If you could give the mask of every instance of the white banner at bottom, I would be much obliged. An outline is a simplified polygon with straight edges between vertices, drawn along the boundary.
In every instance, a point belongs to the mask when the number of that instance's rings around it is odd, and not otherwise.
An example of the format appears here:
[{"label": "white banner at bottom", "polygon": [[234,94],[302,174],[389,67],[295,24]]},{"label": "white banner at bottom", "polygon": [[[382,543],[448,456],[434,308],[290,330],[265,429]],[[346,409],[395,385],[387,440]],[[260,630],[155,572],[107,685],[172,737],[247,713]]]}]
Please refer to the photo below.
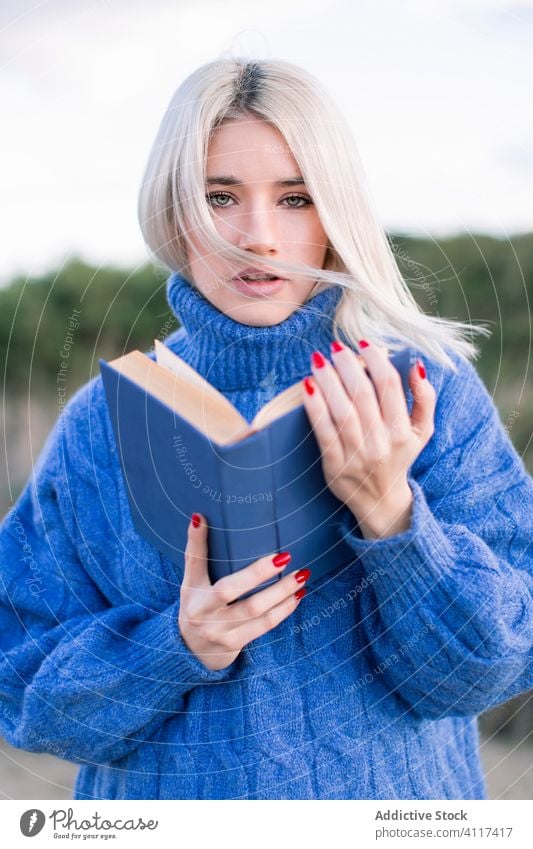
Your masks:
[{"label": "white banner at bottom", "polygon": [[417,849],[454,847],[496,846],[525,848],[533,845],[530,801],[366,801],[351,800],[297,801],[226,800],[196,801],[183,800],[87,801],[60,802],[43,800],[1,802],[3,845],[9,847],[32,845],[36,847],[71,845],[115,846],[119,849],[162,843],[173,847],[211,847],[215,849],[282,849],[299,846],[309,849],[365,849],[370,846]]}]

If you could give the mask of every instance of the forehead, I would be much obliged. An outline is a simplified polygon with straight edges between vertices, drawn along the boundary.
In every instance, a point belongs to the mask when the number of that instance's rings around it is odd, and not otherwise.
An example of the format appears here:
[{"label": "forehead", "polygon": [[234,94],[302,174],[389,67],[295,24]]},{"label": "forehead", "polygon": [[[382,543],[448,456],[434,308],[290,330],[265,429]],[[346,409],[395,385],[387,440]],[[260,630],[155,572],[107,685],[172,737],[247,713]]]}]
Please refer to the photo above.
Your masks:
[{"label": "forehead", "polygon": [[232,174],[237,176],[244,182],[256,180],[260,174],[263,181],[273,181],[298,176],[302,173],[293,154],[279,130],[258,118],[244,117],[225,122],[215,130],[209,142],[206,166],[206,175]]}]

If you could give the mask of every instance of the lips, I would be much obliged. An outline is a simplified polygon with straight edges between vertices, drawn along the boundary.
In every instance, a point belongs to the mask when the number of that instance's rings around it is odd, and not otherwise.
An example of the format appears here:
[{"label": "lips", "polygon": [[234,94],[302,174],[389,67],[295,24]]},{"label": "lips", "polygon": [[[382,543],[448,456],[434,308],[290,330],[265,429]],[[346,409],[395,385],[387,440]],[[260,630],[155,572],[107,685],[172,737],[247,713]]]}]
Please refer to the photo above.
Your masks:
[{"label": "lips", "polygon": [[258,280],[258,279],[237,277],[233,279],[233,288],[246,297],[255,297],[260,298],[269,297],[278,294],[284,286],[286,281],[279,278],[271,278],[264,280]]},{"label": "lips", "polygon": [[257,268],[250,268],[252,267],[244,269],[232,279],[236,280],[240,280],[256,282],[270,282],[281,279],[279,276],[266,270],[262,270]]}]

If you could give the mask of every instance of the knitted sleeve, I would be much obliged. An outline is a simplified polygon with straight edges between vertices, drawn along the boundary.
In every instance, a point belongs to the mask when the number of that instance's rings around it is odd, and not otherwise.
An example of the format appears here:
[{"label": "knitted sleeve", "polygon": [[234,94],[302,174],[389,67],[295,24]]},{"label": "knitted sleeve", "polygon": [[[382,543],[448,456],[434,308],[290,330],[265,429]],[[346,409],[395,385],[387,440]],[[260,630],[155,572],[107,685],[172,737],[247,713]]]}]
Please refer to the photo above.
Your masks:
[{"label": "knitted sleeve", "polygon": [[339,521],[342,533],[360,559],[365,573],[373,572],[373,583],[361,596],[361,625],[370,651],[388,687],[394,690],[422,718],[476,715],[533,687],[533,482],[515,450],[492,399],[471,363],[454,355],[459,373],[449,371],[439,392],[437,370],[428,367],[428,377],[438,390],[434,435],[409,472],[408,481],[414,495],[410,528],[390,538],[363,539],[353,515],[345,508]]},{"label": "knitted sleeve", "polygon": [[[126,755],[151,736],[169,716],[184,709],[185,695],[195,686],[219,681],[228,676],[231,667],[212,672],[194,656],[182,639],[178,623],[179,602],[155,611],[135,603],[112,605],[86,572],[70,529],[76,522],[76,498],[99,500],[99,493],[90,489],[83,465],[91,461],[89,445],[75,443],[84,415],[85,387],[70,401],[55,426],[20,497],[0,526],[0,732],[11,745],[36,752],[52,752],[74,762],[106,763]],[[91,437],[99,452],[103,450],[98,430]],[[102,546],[112,544],[103,538]]]}]

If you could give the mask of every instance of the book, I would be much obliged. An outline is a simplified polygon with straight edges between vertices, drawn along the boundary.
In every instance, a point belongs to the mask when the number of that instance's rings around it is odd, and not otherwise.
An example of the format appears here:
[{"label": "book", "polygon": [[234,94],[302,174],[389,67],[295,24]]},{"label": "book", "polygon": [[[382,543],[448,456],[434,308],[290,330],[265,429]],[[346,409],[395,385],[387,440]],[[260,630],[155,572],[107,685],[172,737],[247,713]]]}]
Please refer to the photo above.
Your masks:
[{"label": "book", "polygon": [[[321,467],[321,453],[302,400],[302,380],[296,382],[265,403],[249,424],[229,400],[173,351],[156,339],[154,356],[135,350],[108,362],[98,359],[133,524],[138,533],[182,570],[191,512],[203,513],[208,523],[208,572],[211,584],[272,552],[290,551],[292,560],[279,574],[238,597],[244,599],[293,571],[306,567],[312,570],[307,586],[335,568],[354,561],[354,554],[341,535],[337,525],[345,506],[328,488]],[[401,377],[404,392],[409,405],[408,372],[414,360],[414,352],[408,347],[388,355]]]}]

